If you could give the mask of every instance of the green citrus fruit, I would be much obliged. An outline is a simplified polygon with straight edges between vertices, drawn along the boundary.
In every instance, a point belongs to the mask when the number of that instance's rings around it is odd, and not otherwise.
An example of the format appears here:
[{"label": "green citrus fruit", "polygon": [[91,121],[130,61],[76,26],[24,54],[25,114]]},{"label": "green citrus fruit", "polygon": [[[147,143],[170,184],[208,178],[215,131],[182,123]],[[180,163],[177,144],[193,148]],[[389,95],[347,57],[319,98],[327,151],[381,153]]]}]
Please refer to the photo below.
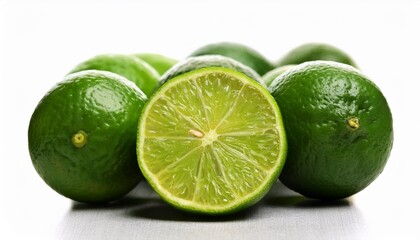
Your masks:
[{"label": "green citrus fruit", "polygon": [[254,70],[247,66],[233,59],[226,57],[218,55],[206,55],[204,56],[191,57],[182,61],[175,65],[162,76],[159,83],[163,84],[170,79],[182,74],[195,70],[208,67],[219,67],[228,68],[240,72],[244,74],[248,77],[255,80],[263,86],[267,87],[262,79]]},{"label": "green citrus fruit", "polygon": [[348,65],[329,61],[314,61],[301,64],[283,74],[270,85],[269,89],[279,105],[282,111],[289,144],[287,160],[280,178],[283,183],[290,188],[310,198],[329,199],[336,199],[345,198],[362,190],[378,177],[384,168],[392,148],[393,136],[392,116],[385,97],[374,83],[356,69]]},{"label": "green citrus fruit", "polygon": [[148,64],[141,60],[136,58],[136,57],[119,54],[103,54],[94,57],[83,62],[76,66],[70,73],[80,72],[86,70],[100,70],[112,72],[120,75],[135,83],[147,96],[150,96],[158,85],[159,79],[159,74]]},{"label": "green citrus fruit", "polygon": [[205,214],[224,214],[234,212],[254,204],[266,194],[278,176],[284,163],[286,151],[286,139],[281,116],[276,102],[265,88],[242,73],[227,68],[217,67],[208,67],[192,71],[178,76],[168,81],[158,89],[144,107],[138,130],[137,150],[139,165],[145,178],[155,190],[165,201],[182,210]]},{"label": "green citrus fruit", "polygon": [[44,96],[37,106],[31,118],[28,133],[29,150],[33,165],[38,173],[49,186],[62,195],[77,201],[91,203],[107,202],[120,198],[134,188],[141,179],[141,173],[138,168],[136,157],[136,138],[138,119],[147,98],[134,84],[121,76],[110,72],[90,70],[67,75],[63,81],[59,83]]},{"label": "green citrus fruit", "polygon": [[141,53],[139,54],[134,54],[133,56],[138,58],[149,64],[151,66],[161,75],[162,75],[174,65],[179,61],[159,54],[149,53]]},{"label": "green citrus fruit", "polygon": [[190,56],[213,55],[220,55],[232,58],[250,67],[256,71],[259,75],[263,75],[274,68],[273,64],[269,62],[266,58],[259,53],[253,49],[247,46],[241,44],[229,42],[220,42],[206,45],[194,51]]},{"label": "green citrus fruit", "polygon": [[341,50],[331,45],[322,43],[308,43],[299,46],[293,49],[288,53],[278,62],[277,66],[281,66],[286,65],[303,63],[309,61],[321,60],[332,61],[338,62],[350,65],[354,67],[357,67],[356,63],[353,60],[348,54]]},{"label": "green citrus fruit", "polygon": [[276,78],[283,73],[296,65],[285,65],[276,68],[268,72],[264,75],[262,77],[263,80],[267,86],[270,86],[274,79]]}]

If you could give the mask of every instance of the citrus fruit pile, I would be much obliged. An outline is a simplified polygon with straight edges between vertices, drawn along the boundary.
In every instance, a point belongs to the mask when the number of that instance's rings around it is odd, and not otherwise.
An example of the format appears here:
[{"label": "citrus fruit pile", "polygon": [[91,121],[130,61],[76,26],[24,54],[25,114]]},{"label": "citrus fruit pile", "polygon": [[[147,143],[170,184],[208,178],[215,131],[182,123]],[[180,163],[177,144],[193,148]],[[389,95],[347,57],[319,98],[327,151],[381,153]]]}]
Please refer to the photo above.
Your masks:
[{"label": "citrus fruit pile", "polygon": [[235,212],[253,205],[263,198],[278,178],[290,189],[310,198],[323,199],[340,199],[348,197],[362,190],[375,180],[384,168],[391,151],[393,140],[392,115],[386,100],[377,86],[355,67],[354,61],[344,52],[330,45],[315,43],[302,45],[290,51],[277,64],[268,60],[252,48],[236,43],[222,42],[203,46],[181,61],[153,53],[99,55],[78,64],[40,100],[30,120],[28,134],[29,150],[33,165],[40,176],[55,191],[75,201],[90,203],[103,203],[122,198],[144,178],[164,201],[181,210],[203,214],[217,215]]}]

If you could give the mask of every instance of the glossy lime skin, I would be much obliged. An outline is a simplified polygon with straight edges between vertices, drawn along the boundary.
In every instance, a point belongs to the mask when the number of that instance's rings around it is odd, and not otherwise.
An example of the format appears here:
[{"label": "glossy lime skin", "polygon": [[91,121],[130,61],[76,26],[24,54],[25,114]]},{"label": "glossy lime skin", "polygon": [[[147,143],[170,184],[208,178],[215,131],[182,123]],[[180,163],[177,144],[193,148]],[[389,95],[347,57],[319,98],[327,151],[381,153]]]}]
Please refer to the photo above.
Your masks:
[{"label": "glossy lime skin", "polygon": [[161,75],[162,75],[178,62],[179,61],[159,54],[149,53],[140,53],[138,54],[134,54],[133,56],[147,63],[151,66]]},{"label": "glossy lime skin", "polygon": [[276,68],[268,72],[263,76],[262,77],[263,81],[265,82],[267,86],[270,86],[271,84],[274,80],[276,78],[283,73],[296,65],[285,65]]},{"label": "glossy lime skin", "polygon": [[222,67],[237,71],[244,74],[248,77],[256,81],[266,88],[266,85],[259,74],[249,67],[233,59],[219,55],[205,55],[203,56],[191,57],[184,60],[175,65],[163,75],[160,79],[160,83],[163,84],[169,80],[175,77],[185,73],[191,72],[191,71],[209,67]]},{"label": "glossy lime skin", "polygon": [[[378,177],[384,168],[391,151],[393,140],[393,131],[391,111],[384,96],[375,84],[353,67],[338,63],[326,61],[315,61],[302,64],[275,79],[269,89],[279,106],[282,113],[289,146],[286,163],[280,176],[280,180],[288,187],[310,198],[327,199],[339,199],[348,197],[362,190]],[[355,127],[349,124],[349,120],[357,118],[359,127]]]},{"label": "glossy lime skin", "polygon": [[321,60],[331,61],[338,62],[350,65],[357,68],[357,66],[353,59],[345,52],[331,45],[323,43],[308,43],[299,46],[293,49],[284,56],[277,64],[277,66],[280,66],[294,64],[298,64],[310,61]]},{"label": "glossy lime skin", "polygon": [[[28,133],[29,150],[33,165],[40,176],[51,188],[64,196],[77,201],[91,203],[100,203],[114,200],[123,196],[136,186],[142,177],[137,165],[136,152],[136,136],[138,119],[142,108],[147,100],[146,96],[131,82],[119,75],[103,71],[89,70],[67,75],[64,80],[51,89],[42,99],[37,106],[31,118]],[[72,143],[73,136],[81,131],[86,132],[86,141],[82,146]]]},{"label": "glossy lime skin", "polygon": [[215,55],[220,55],[234,59],[250,67],[256,71],[259,75],[263,75],[274,68],[274,65],[265,58],[265,57],[255,50],[247,46],[238,43],[228,42],[220,42],[206,45],[194,51],[190,56]]},{"label": "glossy lime skin", "polygon": [[112,72],[120,75],[135,83],[148,97],[152,94],[157,86],[158,86],[159,76],[155,69],[145,62],[135,57],[126,55],[118,54],[102,54],[89,59],[81,63],[69,72],[72,73],[78,72],[86,70],[100,70]]}]

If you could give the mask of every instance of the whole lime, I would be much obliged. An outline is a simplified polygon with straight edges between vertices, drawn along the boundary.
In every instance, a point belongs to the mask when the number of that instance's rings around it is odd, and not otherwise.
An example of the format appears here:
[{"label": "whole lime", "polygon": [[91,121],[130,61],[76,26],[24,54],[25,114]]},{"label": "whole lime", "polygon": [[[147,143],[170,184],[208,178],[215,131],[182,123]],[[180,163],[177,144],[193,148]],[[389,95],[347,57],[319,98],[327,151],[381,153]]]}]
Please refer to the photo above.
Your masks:
[{"label": "whole lime", "polygon": [[248,66],[256,71],[259,75],[263,75],[274,68],[273,64],[269,61],[261,54],[255,50],[249,47],[242,44],[230,42],[220,42],[206,45],[194,51],[190,56],[213,55],[220,55],[234,59]]},{"label": "whole lime", "polygon": [[160,79],[160,84],[163,84],[169,80],[175,77],[191,71],[209,67],[221,67],[230,69],[239,72],[256,81],[263,86],[266,87],[266,85],[262,79],[261,76],[248,66],[241,63],[231,58],[218,55],[204,55],[202,56],[190,57],[180,62],[175,65],[163,75]]},{"label": "whole lime", "polygon": [[161,75],[162,75],[174,65],[179,61],[163,55],[162,55],[154,53],[141,53],[137,54],[133,54],[133,56],[147,63],[151,66]]},{"label": "whole lime", "polygon": [[350,65],[354,67],[358,67],[354,61],[347,53],[340,49],[336,47],[329,44],[323,43],[307,43],[302,45],[298,46],[287,53],[277,64],[277,66],[280,66],[294,64],[298,64],[310,61],[320,60],[333,61],[342,63]]},{"label": "whole lime", "polygon": [[73,69],[69,72],[72,73],[88,70],[100,70],[112,72],[120,75],[133,82],[148,96],[150,96],[158,85],[159,75],[154,68],[153,69],[150,65],[138,58],[131,56],[119,54],[101,54],[87,60],[79,64]]},{"label": "whole lime", "polygon": [[351,66],[329,61],[314,61],[301,64],[281,75],[270,85],[269,89],[279,106],[283,116],[289,146],[287,160],[279,179],[288,187],[310,198],[329,199],[336,199],[345,198],[362,190],[377,178],[384,168],[389,157],[393,142],[393,136],[392,115],[386,99],[377,86],[359,71]]},{"label": "whole lime", "polygon": [[67,75],[64,80],[51,89],[42,99],[37,106],[30,120],[28,135],[29,150],[33,165],[38,173],[47,184],[53,189],[64,196],[80,202],[97,203],[112,201],[123,196],[136,186],[142,177],[137,165],[136,156],[136,139],[137,125],[141,110],[148,98],[134,84],[121,76],[110,72],[91,70]]},{"label": "whole lime", "polygon": [[278,77],[278,76],[282,74],[286,71],[297,65],[285,65],[276,68],[268,72],[264,75],[262,77],[263,81],[265,82],[267,86],[270,86],[274,79]]}]

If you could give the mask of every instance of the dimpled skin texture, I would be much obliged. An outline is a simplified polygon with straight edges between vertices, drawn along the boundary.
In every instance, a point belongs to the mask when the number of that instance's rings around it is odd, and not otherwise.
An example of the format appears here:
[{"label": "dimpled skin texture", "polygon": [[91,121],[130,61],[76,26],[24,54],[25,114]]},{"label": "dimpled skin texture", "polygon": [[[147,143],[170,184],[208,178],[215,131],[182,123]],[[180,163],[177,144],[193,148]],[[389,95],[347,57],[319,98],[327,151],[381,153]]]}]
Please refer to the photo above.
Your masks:
[{"label": "dimpled skin texture", "polygon": [[[323,199],[338,199],[350,196],[360,191],[366,187],[382,172],[391,151],[393,140],[392,116],[386,100],[378,88],[355,68],[343,64],[325,61],[315,61],[302,64],[275,79],[269,89],[279,105],[283,116],[289,145],[286,163],[279,179],[288,187],[308,197]],[[347,121],[352,117],[358,117],[360,126],[356,129],[351,128]]]},{"label": "dimpled skin texture", "polygon": [[158,84],[159,79],[159,75],[157,71],[148,64],[140,59],[133,56],[129,56],[120,54],[103,54],[94,57],[83,62],[78,65],[69,72],[72,73],[78,72],[86,70],[100,70],[112,72],[120,75],[135,83],[147,96],[150,96],[154,91]]},{"label": "dimpled skin texture", "polygon": [[342,63],[350,65],[357,68],[356,64],[353,60],[348,54],[337,48],[328,44],[320,43],[308,43],[297,47],[293,49],[287,54],[278,62],[277,66],[280,66],[294,64],[298,64],[309,61],[322,60],[333,61]]},{"label": "dimpled skin texture", "polygon": [[221,42],[219,43],[209,44],[200,48],[193,52],[190,56],[215,55],[220,55],[228,57],[236,60],[248,66],[254,70],[260,75],[263,75],[275,67],[263,56],[259,53],[253,49],[244,45],[236,43],[228,42]]},{"label": "dimpled skin texture", "polygon": [[[92,70],[71,74],[66,76],[64,81],[59,83],[45,95],[36,108],[31,118],[28,132],[29,150],[33,165],[38,173],[48,185],[59,193],[76,201],[92,203],[106,202],[122,197],[138,184],[142,177],[137,165],[136,154],[136,133],[138,120],[142,107],[148,98],[135,85],[123,77],[109,72]],[[72,136],[82,129],[87,135],[87,142],[82,148],[77,148],[72,142]]]}]

